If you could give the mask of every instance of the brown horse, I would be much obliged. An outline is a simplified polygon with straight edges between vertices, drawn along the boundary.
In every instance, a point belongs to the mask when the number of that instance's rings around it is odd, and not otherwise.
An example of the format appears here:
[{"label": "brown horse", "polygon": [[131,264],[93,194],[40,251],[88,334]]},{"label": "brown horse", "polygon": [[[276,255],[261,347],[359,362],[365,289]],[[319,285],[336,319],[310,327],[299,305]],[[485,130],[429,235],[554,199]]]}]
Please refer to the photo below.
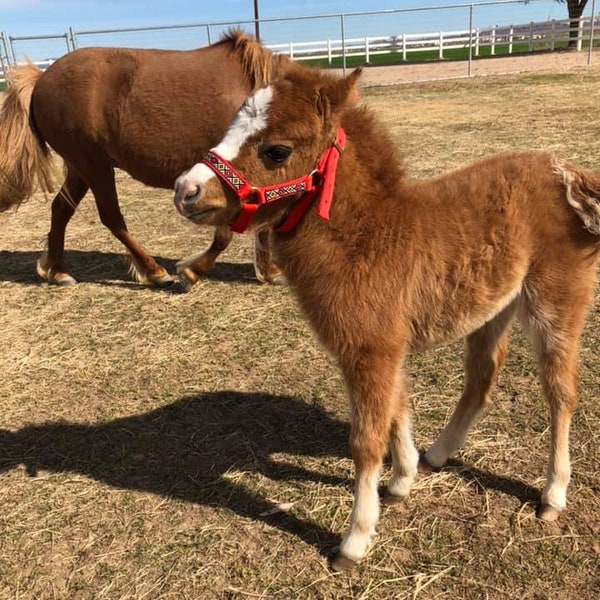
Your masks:
[{"label": "brown horse", "polygon": [[[93,192],[101,221],[128,249],[137,278],[142,282],[163,285],[172,282],[171,277],[136,241],[128,231],[119,207],[114,175],[115,167],[125,170],[134,178],[150,186],[172,189],[175,180],[182,170],[219,141],[241,104],[254,89],[266,85],[277,71],[292,66],[291,61],[270,52],[249,36],[233,30],[216,44],[192,51],[177,51],[101,48],[80,49],[64,56],[43,73],[33,65],[16,69],[0,115],[0,211],[29,198],[37,181],[46,193],[53,189],[52,162],[48,145],[64,159],[67,177],[52,204],[51,226],[46,251],[36,265],[39,275],[50,282],[66,285],[76,283],[64,261],[65,229],[77,206],[89,189]],[[178,264],[181,282],[188,287],[210,268],[219,254],[231,242],[232,232],[225,226],[217,228],[213,243],[204,254],[193,256]],[[276,280],[279,272],[270,261],[264,240],[257,240],[255,267],[259,279],[266,282]]]},{"label": "brown horse", "polygon": [[[390,500],[406,496],[417,473],[419,456],[412,440],[404,366],[406,354],[466,336],[466,386],[455,411],[436,443],[424,454],[424,464],[440,468],[459,446],[490,400],[491,389],[505,356],[509,327],[517,315],[530,334],[539,363],[541,384],[550,406],[551,428],[550,460],[538,515],[552,521],[565,508],[570,469],[568,442],[571,417],[576,404],[580,336],[592,299],[600,245],[600,177],[544,153],[511,153],[495,156],[430,181],[408,181],[390,138],[366,108],[353,101],[357,72],[340,81],[319,72],[298,72],[255,93],[244,105],[221,143],[176,183],[176,204],[181,213],[199,223],[222,225],[247,220],[256,231],[274,227],[270,240],[275,257],[321,342],[335,355],[345,378],[351,405],[351,450],[356,469],[355,500],[348,529],[332,566],[340,570],[365,556],[379,516],[378,479],[386,450],[390,445],[394,471],[387,490]],[[308,196],[303,216],[295,212]],[[336,186],[331,193],[338,158]]]}]

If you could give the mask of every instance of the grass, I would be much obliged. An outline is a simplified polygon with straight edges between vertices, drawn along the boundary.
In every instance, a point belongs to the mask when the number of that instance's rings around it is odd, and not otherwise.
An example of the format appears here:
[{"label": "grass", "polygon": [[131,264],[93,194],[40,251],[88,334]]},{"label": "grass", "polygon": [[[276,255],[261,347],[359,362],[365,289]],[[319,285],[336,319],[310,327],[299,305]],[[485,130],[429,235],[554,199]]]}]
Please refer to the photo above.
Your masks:
[{"label": "grass", "polygon": [[[541,398],[529,349],[519,329],[515,330],[507,363],[499,381],[494,406],[447,469],[419,478],[405,505],[383,510],[377,542],[365,561],[350,573],[331,574],[326,558],[346,526],[352,501],[352,464],[348,456],[345,390],[332,360],[319,348],[287,289],[256,285],[252,275],[250,239],[238,237],[209,276],[187,296],[144,288],[129,281],[121,247],[100,224],[91,199],[84,201],[67,232],[68,261],[81,284],[69,290],[40,285],[33,268],[49,225],[49,206],[36,197],[15,212],[0,215],[3,244],[0,253],[0,330],[2,334],[0,409],[0,599],[90,599],[404,598],[568,600],[600,595],[600,422],[598,364],[600,357],[600,302],[593,310],[584,336],[580,403],[572,431],[573,476],[568,510],[557,524],[540,523],[534,516],[548,451],[547,411]],[[362,97],[388,125],[413,177],[428,177],[493,152],[517,148],[549,149],[592,168],[600,155],[600,72],[593,70],[584,74],[495,78],[365,89]],[[131,232],[172,272],[176,260],[207,245],[211,234],[183,221],[171,207],[171,193],[143,187],[119,173],[121,204]],[[460,343],[410,358],[416,442],[421,449],[432,443],[451,411],[462,386]],[[269,516],[264,514],[281,504],[286,510]]]},{"label": "grass", "polygon": [[[366,55],[346,56],[346,66],[350,68],[368,64],[374,66],[440,61],[438,50],[422,50],[407,53],[405,61],[402,52],[392,52],[384,54],[370,54],[368,62]],[[497,44],[492,56],[490,46],[481,46],[477,56],[473,48],[472,59],[488,58],[494,56],[517,56],[534,52],[550,52],[549,41],[537,41],[531,46],[527,43],[513,43],[512,47],[507,44]],[[316,59],[298,60],[304,65],[310,67],[331,68],[342,68],[345,64],[342,56],[334,56],[330,65],[327,59]],[[463,48],[450,48],[443,51],[443,60],[466,61],[469,57],[469,50],[467,46]],[[567,43],[555,43],[555,52],[566,49]]]}]

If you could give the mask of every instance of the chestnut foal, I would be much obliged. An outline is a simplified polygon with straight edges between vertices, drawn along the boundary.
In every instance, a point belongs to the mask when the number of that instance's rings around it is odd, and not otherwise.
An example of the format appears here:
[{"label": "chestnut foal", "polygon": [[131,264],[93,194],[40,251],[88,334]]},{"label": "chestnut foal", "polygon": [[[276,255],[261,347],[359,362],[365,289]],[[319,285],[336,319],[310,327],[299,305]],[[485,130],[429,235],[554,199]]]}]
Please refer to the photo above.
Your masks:
[{"label": "chestnut foal", "polygon": [[551,426],[550,459],[538,516],[551,521],[565,508],[570,469],[568,442],[571,417],[575,407],[580,336],[592,300],[600,238],[600,177],[548,154],[529,152],[500,154],[428,181],[408,181],[391,139],[368,109],[355,102],[358,71],[341,80],[324,73],[307,71],[290,74],[247,99],[223,140],[202,160],[176,181],[175,203],[180,212],[197,223],[270,230],[275,257],[320,341],[336,357],[347,384],[351,409],[351,450],[356,469],[355,500],[349,526],[332,566],[344,570],[366,554],[379,517],[378,481],[385,453],[390,446],[394,469],[387,493],[394,499],[408,494],[420,460],[412,439],[404,365],[405,355],[466,336],[466,385],[453,416],[423,460],[438,468],[458,449],[488,403],[492,386],[505,357],[509,328],[516,315],[530,334],[539,363],[541,384],[550,406]]}]

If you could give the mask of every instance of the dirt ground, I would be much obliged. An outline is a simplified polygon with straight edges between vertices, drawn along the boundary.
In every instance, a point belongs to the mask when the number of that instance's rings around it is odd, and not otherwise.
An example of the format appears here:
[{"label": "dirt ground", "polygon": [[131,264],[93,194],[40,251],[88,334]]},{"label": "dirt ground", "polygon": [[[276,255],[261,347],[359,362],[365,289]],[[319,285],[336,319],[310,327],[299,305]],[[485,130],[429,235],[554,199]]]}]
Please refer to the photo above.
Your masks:
[{"label": "dirt ground", "polygon": [[[446,469],[419,477],[405,504],[383,507],[375,545],[357,569],[340,574],[329,571],[328,556],[339,542],[352,509],[354,472],[348,444],[348,404],[344,383],[334,361],[319,347],[288,288],[257,285],[252,268],[252,237],[238,236],[208,275],[188,295],[142,287],[129,279],[122,246],[101,224],[91,196],[83,201],[67,229],[67,262],[80,283],[68,289],[41,284],[35,270],[50,224],[50,206],[40,193],[17,210],[0,213],[0,330],[3,339],[0,361],[0,600],[340,600],[564,600],[600,598],[600,296],[596,300],[582,341],[580,401],[571,432],[572,477],[568,509],[555,524],[534,518],[549,448],[549,424],[530,347],[517,326],[489,411]],[[382,122],[405,159],[408,176],[423,180],[493,153],[528,149],[554,152],[585,167],[597,168],[600,146],[600,69],[586,70],[584,55],[525,56],[474,62],[473,74],[495,67],[488,77],[394,86],[385,83],[467,75],[464,62],[366,69],[366,83],[383,85],[364,89],[363,100]],[[130,232],[172,274],[178,259],[208,247],[213,231],[186,222],[173,208],[171,191],[144,187],[118,171],[120,203]],[[462,393],[462,343],[411,357],[408,363],[417,448],[431,447]],[[382,485],[391,474],[387,463]]]},{"label": "dirt ground", "polygon": [[[600,58],[592,56],[588,65],[588,51],[568,52],[540,53],[516,56],[475,59],[471,62],[470,76],[502,75],[506,74],[554,72],[560,73],[582,71],[591,68],[597,68],[600,63]],[[378,66],[366,68],[363,77],[363,84],[369,86],[386,85],[424,81],[464,78],[469,76],[469,65],[467,61],[442,61],[423,64],[407,64],[391,66]]]}]

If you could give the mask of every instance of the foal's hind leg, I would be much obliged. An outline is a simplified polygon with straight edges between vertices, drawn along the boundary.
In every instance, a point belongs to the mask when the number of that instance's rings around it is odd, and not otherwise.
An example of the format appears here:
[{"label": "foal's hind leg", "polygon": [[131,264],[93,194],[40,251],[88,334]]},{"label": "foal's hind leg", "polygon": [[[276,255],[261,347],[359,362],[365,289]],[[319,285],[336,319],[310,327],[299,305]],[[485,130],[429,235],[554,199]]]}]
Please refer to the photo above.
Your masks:
[{"label": "foal's hind leg", "polygon": [[435,443],[425,454],[420,465],[425,470],[430,467],[442,467],[450,455],[460,447],[489,402],[493,385],[505,358],[508,336],[508,328],[516,311],[517,303],[516,300],[493,319],[468,337],[465,358],[465,366],[466,378],[465,387],[458,404],[450,420]]},{"label": "foal's hind leg", "polygon": [[[578,355],[577,348],[570,347],[540,353],[540,377],[544,391],[550,405],[551,433],[551,442],[549,462],[547,472],[547,481],[541,496],[541,505],[537,515],[544,520],[555,521],[566,506],[566,495],[571,473],[569,450],[569,434],[571,419],[577,403]],[[572,346],[572,340],[566,344]]]},{"label": "foal's hind leg", "polygon": [[551,442],[546,484],[542,492],[538,517],[548,521],[554,521],[566,506],[566,495],[571,473],[569,453],[569,434],[571,419],[577,403],[578,367],[579,342],[591,300],[595,275],[591,272],[587,278],[576,271],[576,264],[573,262],[570,281],[560,282],[552,279],[552,290],[547,296],[551,296],[553,290],[560,290],[553,302],[544,305],[539,299],[542,294],[531,295],[522,316],[522,320],[532,337],[540,368],[540,378],[544,394],[550,405]]},{"label": "foal's hind leg", "polygon": [[51,215],[51,227],[48,235],[47,248],[37,262],[36,268],[38,275],[50,283],[61,285],[72,285],[77,283],[70,273],[64,261],[64,249],[66,228],[77,207],[85,195],[89,188],[86,182],[75,172],[73,168],[67,165],[67,172],[65,182],[52,202]]},{"label": "foal's hind leg", "polygon": [[418,470],[419,455],[413,441],[408,403],[408,394],[402,380],[402,385],[398,385],[395,412],[392,417],[390,436],[390,444],[393,466],[393,473],[387,489],[386,503],[404,498],[409,492]]}]

